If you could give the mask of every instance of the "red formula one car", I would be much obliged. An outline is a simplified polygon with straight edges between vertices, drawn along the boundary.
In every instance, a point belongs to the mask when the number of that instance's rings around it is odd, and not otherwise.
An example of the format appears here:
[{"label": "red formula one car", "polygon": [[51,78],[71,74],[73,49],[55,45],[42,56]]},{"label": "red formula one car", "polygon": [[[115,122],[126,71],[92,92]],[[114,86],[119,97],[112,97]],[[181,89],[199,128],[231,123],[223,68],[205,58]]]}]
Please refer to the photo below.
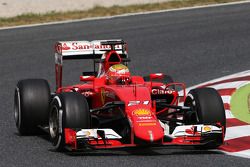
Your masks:
[{"label": "red formula one car", "polygon": [[[15,90],[15,119],[18,130],[21,135],[27,135],[36,134],[38,128],[45,130],[49,133],[53,144],[56,150],[82,150],[91,148],[96,149],[118,148],[147,146],[151,147],[156,146],[168,146],[172,145],[193,146],[200,148],[215,148],[221,145],[224,140],[226,123],[224,107],[220,96],[215,89],[209,88],[203,88],[193,89],[186,95],[185,84],[173,82],[171,77],[158,72],[145,77],[137,76],[132,76],[127,66],[129,61],[126,47],[126,43],[122,40],[100,40],[96,41],[63,41],[56,43],[55,52],[56,91],[51,94],[48,82],[42,79],[28,79],[19,81]],[[94,69],[90,72],[84,72],[80,77],[80,84],[69,86],[62,86],[62,81],[63,61],[72,59],[93,59]]]}]

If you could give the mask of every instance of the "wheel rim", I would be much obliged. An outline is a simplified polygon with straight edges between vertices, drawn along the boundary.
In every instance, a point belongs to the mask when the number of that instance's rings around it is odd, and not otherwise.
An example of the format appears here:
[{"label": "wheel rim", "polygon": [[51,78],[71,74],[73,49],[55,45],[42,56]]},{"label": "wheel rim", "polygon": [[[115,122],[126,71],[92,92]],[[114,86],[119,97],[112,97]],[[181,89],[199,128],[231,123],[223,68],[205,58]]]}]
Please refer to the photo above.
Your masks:
[{"label": "wheel rim", "polygon": [[187,97],[185,104],[185,106],[187,106],[191,108],[191,111],[189,111],[189,117],[188,117],[189,119],[187,123],[190,124],[199,123],[199,118],[197,112],[197,108],[196,103],[192,95],[189,94]]},{"label": "wheel rim", "polygon": [[20,116],[21,118],[20,109],[21,111],[20,106],[20,94],[18,88],[16,88],[15,92],[14,107],[14,116],[15,122],[17,127],[20,128],[21,119]]},{"label": "wheel rim", "polygon": [[54,106],[51,111],[49,121],[49,126],[50,134],[52,138],[53,139],[55,139],[58,135],[59,131],[59,127],[58,112],[59,114],[57,107]]}]

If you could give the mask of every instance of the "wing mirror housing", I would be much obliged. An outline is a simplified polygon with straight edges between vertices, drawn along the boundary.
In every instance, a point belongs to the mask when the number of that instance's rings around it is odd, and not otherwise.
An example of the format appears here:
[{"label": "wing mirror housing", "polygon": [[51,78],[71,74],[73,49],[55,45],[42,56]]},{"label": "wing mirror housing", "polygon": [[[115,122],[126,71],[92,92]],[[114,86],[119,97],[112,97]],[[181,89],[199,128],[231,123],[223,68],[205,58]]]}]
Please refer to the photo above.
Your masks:
[{"label": "wing mirror housing", "polygon": [[86,82],[89,81],[94,81],[95,77],[96,76],[80,76],[80,81]]},{"label": "wing mirror housing", "polygon": [[164,74],[162,73],[152,73],[154,74],[150,74],[149,78],[150,76],[150,80],[159,79],[164,79]]}]

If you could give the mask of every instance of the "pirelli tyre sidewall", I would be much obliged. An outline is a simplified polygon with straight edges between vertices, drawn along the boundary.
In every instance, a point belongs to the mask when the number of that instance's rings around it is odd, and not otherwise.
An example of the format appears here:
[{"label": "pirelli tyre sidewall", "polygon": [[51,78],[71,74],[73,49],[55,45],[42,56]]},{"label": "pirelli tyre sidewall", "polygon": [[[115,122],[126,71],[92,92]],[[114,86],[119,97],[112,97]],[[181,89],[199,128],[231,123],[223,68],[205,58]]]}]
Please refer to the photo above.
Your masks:
[{"label": "pirelli tyre sidewall", "polygon": [[38,128],[39,125],[43,126],[44,125],[48,125],[49,104],[50,102],[50,90],[49,85],[47,81],[42,79],[28,79],[24,80],[20,80],[17,85],[15,89],[14,98],[14,117],[17,129],[21,135],[31,135],[39,133],[40,131]]},{"label": "pirelli tyre sidewall", "polygon": [[57,149],[61,148],[63,146],[59,146],[64,142],[64,138],[61,137],[64,136],[63,129],[63,124],[62,120],[63,116],[62,103],[60,98],[58,97],[60,96],[55,96],[53,100],[52,101],[50,108],[49,121],[49,128],[51,139],[53,146]]},{"label": "pirelli tyre sidewall", "polygon": [[[192,89],[188,94],[184,104],[186,106],[190,106],[192,111],[191,112],[187,112],[185,116],[186,124],[215,124],[219,122],[222,126],[226,127],[226,120],[224,106],[221,96],[218,93],[214,88],[199,88],[195,89]],[[208,148],[215,148],[222,144],[221,138],[220,137],[218,141],[217,139],[217,143],[211,145],[210,144]]]},{"label": "pirelli tyre sidewall", "polygon": [[50,106],[49,123],[49,128],[51,140],[54,147],[57,151],[65,151],[65,138],[64,129],[66,128],[79,129],[83,129],[90,128],[90,116],[89,107],[86,98],[82,95],[78,93],[74,92],[69,92],[67,93],[63,93],[59,94],[54,97]]}]

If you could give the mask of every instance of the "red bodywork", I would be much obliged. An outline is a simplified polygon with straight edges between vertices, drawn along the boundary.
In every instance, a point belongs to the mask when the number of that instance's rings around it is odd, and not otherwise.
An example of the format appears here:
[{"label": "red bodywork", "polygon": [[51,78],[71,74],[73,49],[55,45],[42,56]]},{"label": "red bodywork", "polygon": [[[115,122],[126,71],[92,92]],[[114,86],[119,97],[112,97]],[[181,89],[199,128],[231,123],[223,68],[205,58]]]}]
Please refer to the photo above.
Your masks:
[{"label": "red bodywork", "polygon": [[[80,80],[84,83],[75,85],[63,87],[62,84],[62,58],[57,55],[61,55],[64,50],[69,48],[62,47],[63,43],[58,43],[56,46],[56,63],[55,67],[56,73],[56,87],[57,85],[56,93],[69,92],[79,92],[88,99],[90,110],[103,107],[107,103],[115,101],[120,101],[124,102],[124,108],[122,109],[122,113],[128,122],[129,128],[129,139],[125,141],[113,139],[107,140],[100,139],[96,140],[88,140],[84,142],[94,148],[104,148],[127,147],[137,146],[142,144],[163,145],[176,145],[180,144],[182,145],[201,144],[201,133],[196,132],[191,136],[183,136],[177,137],[168,141],[164,139],[164,129],[159,121],[159,117],[169,117],[167,114],[172,111],[168,107],[162,108],[157,108],[156,103],[156,99],[152,98],[154,95],[164,97],[168,100],[168,104],[177,106],[180,99],[178,91],[172,88],[173,85],[181,87],[183,92],[182,101],[184,101],[186,93],[185,90],[185,85],[182,83],[165,83],[158,81],[164,78],[162,73],[152,74],[151,73],[149,81],[144,81],[144,78],[140,76],[131,76],[131,83],[126,85],[118,85],[114,84],[112,85],[108,84],[107,79],[105,74],[111,65],[123,63],[123,57],[115,50],[105,51],[105,58],[100,62],[103,69],[104,70],[102,75],[80,76]],[[70,145],[72,149],[79,149],[76,140],[76,131],[69,129],[64,129],[65,133],[66,144]],[[109,112],[102,112],[98,114],[93,112],[92,115],[100,117],[115,117],[116,110]],[[115,61],[110,61],[112,56],[116,56]],[[100,128],[99,126],[94,128]]]}]

